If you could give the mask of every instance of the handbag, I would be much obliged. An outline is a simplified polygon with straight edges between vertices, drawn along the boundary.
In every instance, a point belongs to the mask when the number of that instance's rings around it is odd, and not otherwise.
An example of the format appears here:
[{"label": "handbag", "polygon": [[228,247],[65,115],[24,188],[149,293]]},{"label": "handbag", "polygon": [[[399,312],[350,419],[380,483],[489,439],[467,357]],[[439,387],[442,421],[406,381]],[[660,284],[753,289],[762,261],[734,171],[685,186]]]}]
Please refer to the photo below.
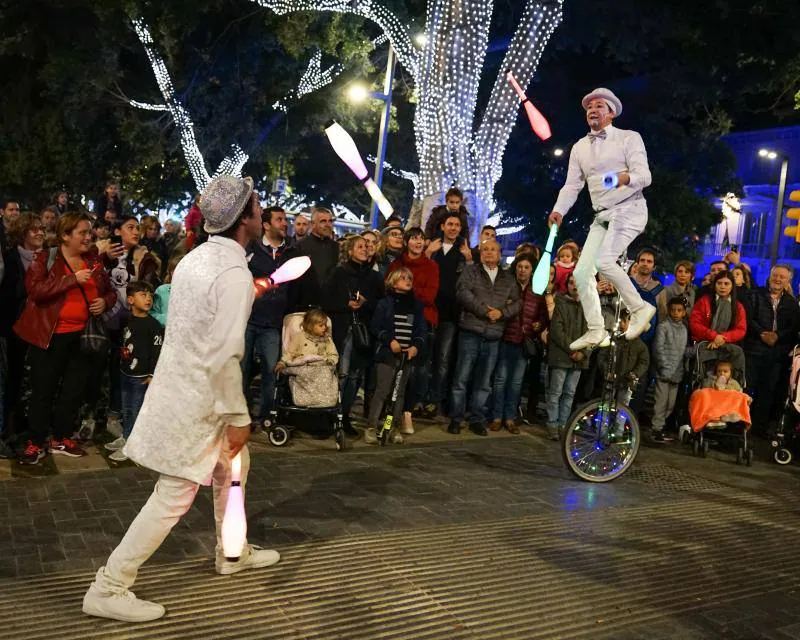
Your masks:
[{"label": "handbag", "polygon": [[356,349],[365,350],[370,348],[372,342],[370,333],[367,327],[354,311],[350,327],[352,334],[353,345]]},{"label": "handbag", "polygon": [[[96,354],[98,355],[106,353],[110,347],[110,342],[105,324],[101,318],[92,314],[90,310],[90,303],[82,286],[79,284],[78,286],[86,304],[89,316],[83,331],[80,336],[80,347],[82,352],[89,354]],[[67,260],[62,256],[66,265],[70,272],[74,275],[75,273]]]},{"label": "handbag", "polygon": [[532,337],[526,336],[523,343],[525,352],[528,358],[540,358],[543,354],[544,346],[540,340]]}]

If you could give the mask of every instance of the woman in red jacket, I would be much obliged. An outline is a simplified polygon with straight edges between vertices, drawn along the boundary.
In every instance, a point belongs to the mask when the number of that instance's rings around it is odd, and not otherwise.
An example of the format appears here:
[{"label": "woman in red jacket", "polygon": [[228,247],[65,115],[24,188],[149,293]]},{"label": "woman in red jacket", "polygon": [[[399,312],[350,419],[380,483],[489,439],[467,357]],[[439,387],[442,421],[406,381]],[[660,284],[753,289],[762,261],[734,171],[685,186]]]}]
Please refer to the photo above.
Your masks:
[{"label": "woman in red jacket", "polygon": [[28,358],[31,369],[31,396],[29,415],[32,438],[20,459],[22,464],[37,464],[48,452],[75,457],[81,456],[84,452],[70,437],[75,428],[93,358],[81,351],[80,338],[90,314],[98,316],[114,305],[116,296],[104,268],[95,255],[91,254],[91,222],[87,215],[76,213],[67,213],[59,219],[57,231],[59,247],[41,253],[26,272],[27,304],[14,329],[16,334],[31,345]]},{"label": "woman in red jacket", "polygon": [[[425,255],[425,236],[422,228],[414,227],[407,230],[404,235],[405,251],[388,266],[387,276],[397,269],[405,267],[413,273],[413,291],[415,298],[423,303],[423,312],[426,323],[425,330],[426,339],[424,346],[415,358],[406,393],[401,433],[408,434],[413,433],[412,410],[420,403],[424,403],[428,391],[430,354],[433,334],[438,324],[438,310],[436,306],[436,299],[439,289],[439,266],[435,261]],[[430,417],[431,409],[427,408],[423,413],[426,417]],[[432,411],[435,417],[436,408],[432,407]]]},{"label": "woman in red jacket", "polygon": [[[516,421],[522,386],[528,362],[528,355],[525,348],[525,341],[530,338],[542,346],[540,338],[541,332],[548,328],[550,320],[544,295],[535,295],[531,289],[532,274],[535,268],[534,258],[527,254],[520,254],[511,265],[511,271],[515,274],[520,293],[521,306],[519,314],[507,322],[499,349],[497,365],[495,370],[492,396],[493,418],[489,428],[493,431],[499,431],[503,425],[512,433],[517,434],[519,430]],[[538,369],[541,365],[541,356],[531,359],[531,366],[537,367],[532,374],[538,376]]]}]

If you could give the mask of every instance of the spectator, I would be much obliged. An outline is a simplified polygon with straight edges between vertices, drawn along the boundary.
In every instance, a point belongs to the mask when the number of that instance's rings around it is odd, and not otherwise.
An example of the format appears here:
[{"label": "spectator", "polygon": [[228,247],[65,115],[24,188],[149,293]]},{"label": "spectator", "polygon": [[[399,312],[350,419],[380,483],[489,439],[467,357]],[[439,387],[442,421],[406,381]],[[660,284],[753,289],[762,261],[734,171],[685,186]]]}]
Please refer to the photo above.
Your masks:
[{"label": "spectator", "polygon": [[549,388],[547,392],[548,436],[551,440],[557,440],[571,413],[573,401],[582,371],[588,367],[588,351],[570,351],[570,344],[586,332],[587,325],[579,299],[574,273],[567,279],[568,289],[567,294],[555,293],[555,309],[550,325],[548,359],[550,374]]},{"label": "spectator", "polygon": [[713,278],[714,295],[708,293],[698,298],[691,314],[689,325],[692,337],[696,341],[706,341],[710,343],[708,348],[714,350],[722,347],[727,344],[734,344],[739,342],[744,338],[747,328],[747,320],[744,308],[737,299],[732,277],[729,271],[721,271]]},{"label": "spectator", "polygon": [[105,273],[91,253],[91,226],[89,216],[69,212],[60,218],[58,226],[59,247],[40,253],[26,272],[28,299],[25,309],[13,328],[18,336],[30,344],[28,359],[31,369],[31,399],[28,413],[32,437],[20,459],[22,464],[37,464],[48,452],[75,457],[83,455],[83,451],[70,437],[76,426],[92,359],[82,351],[80,337],[90,314],[99,316],[115,305],[116,295]]},{"label": "spectator", "polygon": [[451,358],[456,339],[459,310],[456,293],[458,279],[465,266],[472,263],[472,254],[464,237],[460,235],[461,224],[459,215],[454,213],[448,215],[440,225],[442,236],[431,241],[425,251],[426,256],[434,260],[439,268],[439,285],[435,303],[438,316],[438,325],[432,350],[433,358],[433,368],[428,403],[424,408],[424,417],[431,418],[436,416],[445,398],[446,390],[450,389]]},{"label": "spectator", "polygon": [[[326,282],[337,265],[339,258],[339,247],[336,241],[332,239],[333,231],[333,215],[329,209],[319,207],[313,209],[311,230],[309,235],[297,244],[297,248],[300,255],[306,255],[310,257],[312,265],[310,270],[313,276],[312,283],[320,287]],[[317,301],[320,298],[316,294]]]},{"label": "spectator", "polygon": [[13,326],[23,312],[28,295],[25,284],[25,278],[27,270],[43,248],[45,234],[39,216],[29,213],[25,213],[16,218],[10,228],[10,243],[13,247],[5,254],[5,274],[0,284],[0,339],[5,339],[6,345],[7,365],[5,371],[5,387],[0,383],[0,389],[2,409],[0,413],[0,432],[7,436],[24,430],[21,425],[22,414],[18,410],[21,394],[25,360],[27,352],[27,344],[13,333]]},{"label": "spectator", "polygon": [[785,288],[793,276],[790,266],[776,265],[771,270],[766,288],[753,290],[751,297],[746,336],[742,344],[746,357],[746,372],[748,392],[753,396],[752,415],[753,423],[760,430],[766,429],[770,418],[770,410],[773,405],[776,393],[784,393],[779,383],[782,371],[788,368],[788,356],[797,341],[800,328],[800,312],[797,301]]},{"label": "spectator", "polygon": [[666,319],[669,315],[669,302],[676,297],[680,297],[684,298],[685,315],[690,313],[695,301],[696,293],[696,289],[692,283],[695,273],[695,265],[689,261],[682,260],[677,262],[673,272],[675,277],[674,282],[661,290],[656,297],[659,322]]},{"label": "spectator", "polygon": [[[245,335],[245,352],[241,363],[245,397],[249,397],[249,389],[253,374],[254,359],[259,358],[261,374],[259,412],[256,419],[260,424],[266,419],[273,405],[275,376],[274,370],[280,358],[283,319],[294,304],[296,288],[293,282],[270,290],[253,304]],[[285,212],[281,207],[271,206],[262,213],[263,236],[258,240],[252,241],[246,249],[249,269],[255,279],[268,277],[280,266],[297,255],[297,250],[287,239],[288,223]]]},{"label": "spectator", "polygon": [[654,404],[652,420],[652,439],[657,442],[664,442],[663,429],[667,419],[672,413],[675,406],[679,385],[683,377],[684,367],[684,355],[688,341],[688,333],[685,322],[687,307],[685,295],[676,295],[669,300],[667,317],[658,325],[653,344],[653,355],[656,377]]},{"label": "spectator", "polygon": [[56,234],[56,230],[58,215],[59,215],[55,206],[50,206],[41,211],[40,217],[42,225],[43,225],[45,233],[45,246],[47,248],[58,245]]},{"label": "spectator", "polygon": [[528,242],[523,242],[516,246],[515,253],[515,259],[522,254],[530,254],[533,259],[537,264],[541,257],[541,251],[539,247],[532,243]]},{"label": "spectator", "polygon": [[143,216],[140,222],[140,244],[145,247],[155,256],[159,259],[160,264],[159,279],[163,280],[164,275],[167,266],[169,255],[164,242],[161,236],[161,226],[160,222],[156,216]]},{"label": "spectator", "polygon": [[471,250],[474,263],[479,263],[480,257],[480,245],[487,241],[497,241],[496,227],[490,225],[484,225],[481,230],[478,241],[478,246]]},{"label": "spectator", "polygon": [[130,313],[123,328],[121,358],[120,356],[123,427],[122,436],[105,445],[106,449],[113,452],[108,458],[119,463],[128,459],[122,450],[131,434],[144,400],[146,390],[152,379],[164,337],[164,330],[161,324],[149,314],[153,305],[153,288],[149,283],[142,281],[133,281],[127,287],[127,303]]},{"label": "spectator", "polygon": [[436,262],[424,254],[425,238],[421,228],[413,227],[404,233],[405,252],[388,267],[388,274],[403,268],[408,269],[413,277],[413,295],[423,305],[424,315],[422,322],[424,339],[419,346],[409,377],[409,388],[405,395],[402,433],[413,434],[412,412],[418,405],[424,402],[427,396],[430,353],[434,333],[438,323],[438,314],[436,303],[439,286],[439,268]]},{"label": "spectator", "polygon": [[169,261],[165,278],[165,283],[158,287],[155,291],[153,303],[150,313],[161,325],[165,327],[167,318],[171,291],[171,283],[176,267],[186,254],[181,251],[175,251]]},{"label": "spectator", "polygon": [[[650,249],[641,249],[637,255],[636,262],[636,270],[631,279],[636,289],[643,301],[655,307],[657,306],[657,297],[663,288],[662,283],[654,275],[656,263],[655,264],[656,256],[654,251]],[[658,317],[656,314],[651,321],[649,329],[644,332],[640,336],[645,344],[649,346],[653,339],[658,321]]]},{"label": "spectator", "polygon": [[111,279],[118,291],[118,296],[127,300],[127,285],[133,280],[143,280],[155,287],[160,284],[160,276],[161,266],[160,259],[141,243],[141,234],[138,220],[132,216],[123,216],[115,226],[112,241],[104,243],[98,243],[98,251],[105,254],[111,268]]},{"label": "spectator", "polygon": [[[20,214],[20,207],[18,202],[13,200],[8,200],[4,202],[3,209],[0,215],[2,216],[2,224],[0,224],[0,254],[4,255],[12,247],[8,236],[8,231],[12,223]],[[2,272],[0,272],[0,277],[2,276]]]},{"label": "spectator", "polygon": [[[616,398],[618,404],[629,406],[633,394],[648,371],[650,364],[650,355],[647,347],[640,337],[630,340],[622,340],[617,346],[615,375],[619,386]],[[608,368],[611,351],[607,349],[600,349],[598,356],[598,371],[605,373]],[[629,329],[630,314],[626,308],[620,312],[620,331],[625,332]],[[623,413],[617,413],[617,423],[620,433],[624,428],[625,417]]]},{"label": "spectator", "polygon": [[737,288],[737,292],[741,294],[743,289],[747,291],[753,288],[752,276],[747,266],[743,264],[739,264],[731,270],[734,279],[734,283]]},{"label": "spectator", "polygon": [[[460,433],[461,422],[467,415],[470,430],[477,435],[487,436],[484,411],[485,406],[492,389],[492,378],[497,360],[500,342],[508,320],[518,314],[520,309],[519,289],[514,276],[500,268],[500,247],[497,242],[489,241],[480,246],[480,264],[473,264],[463,270],[456,287],[456,296],[461,309],[459,321],[458,355],[451,397],[449,433]],[[470,379],[473,379],[468,410],[467,414],[467,389]]]},{"label": "spectator", "polygon": [[[412,367],[419,352],[423,349],[426,338],[423,304],[412,292],[415,277],[410,269],[401,266],[387,274],[386,285],[388,295],[379,301],[371,322],[371,331],[378,343],[375,358],[376,385],[368,416],[368,426],[364,441],[369,444],[377,443],[376,428],[384,403],[392,392],[395,376],[404,353],[408,360],[403,371],[397,397],[393,407],[393,425],[392,442],[403,443],[403,434],[413,434],[413,428],[408,429],[411,420],[400,422],[400,415],[405,403],[404,398]],[[407,233],[418,230],[421,237],[422,229],[414,228]]]},{"label": "spectator", "polygon": [[379,267],[377,263],[378,254],[378,250],[381,245],[381,240],[380,235],[375,231],[370,229],[363,231],[360,235],[364,238],[367,248],[368,262],[374,271],[379,271]]},{"label": "spectator", "polygon": [[577,250],[574,243],[569,242],[564,244],[559,248],[554,266],[555,270],[555,278],[554,283],[556,293],[567,293],[567,281],[570,275],[574,272],[578,260]]},{"label": "spectator", "polygon": [[696,299],[712,290],[711,285],[712,281],[717,274],[728,269],[727,263],[723,260],[718,260],[711,263],[709,273],[704,276],[701,287],[696,294]]},{"label": "spectator", "polygon": [[461,190],[455,187],[451,187],[447,192],[445,196],[445,206],[441,205],[434,207],[424,226],[425,236],[431,240],[442,237],[442,224],[449,215],[454,214],[458,215],[461,226],[459,234],[469,242],[469,224],[468,220],[469,216],[467,209],[463,205],[463,194]]},{"label": "spectator", "polygon": [[53,199],[53,207],[55,208],[57,216],[62,215],[68,211],[69,203],[69,196],[67,190],[61,190],[56,192],[55,196]]},{"label": "spectator", "polygon": [[548,371],[545,365],[544,370],[544,381],[542,374],[542,364],[546,364],[547,347],[549,336],[549,330],[555,306],[554,293],[554,287],[555,269],[554,265],[550,265],[550,272],[548,285],[543,296],[547,319],[546,327],[538,337],[542,345],[542,352],[536,357],[532,357],[529,363],[530,379],[527,398],[527,404],[523,420],[530,424],[535,424],[539,399],[546,386]]},{"label": "spectator", "polygon": [[180,241],[181,226],[180,222],[169,218],[164,225],[164,233],[162,237],[166,253],[167,256],[171,256],[177,247]]},{"label": "spectator", "polygon": [[515,275],[520,299],[520,311],[507,322],[499,350],[497,366],[495,372],[492,396],[493,402],[493,419],[490,426],[491,431],[499,431],[504,425],[510,433],[518,434],[519,430],[516,420],[526,368],[530,356],[534,368],[533,374],[537,376],[541,362],[541,349],[534,355],[526,350],[526,341],[532,341],[535,345],[541,345],[540,334],[550,325],[544,296],[534,294],[531,288],[531,280],[534,269],[533,257],[523,254],[516,258],[509,272]]},{"label": "spectator", "polygon": [[98,219],[93,224],[93,238],[96,242],[100,240],[107,240],[111,237],[112,229],[112,225],[104,219]]},{"label": "spectator", "polygon": [[404,245],[403,239],[404,235],[401,226],[384,227],[382,231],[383,241],[377,255],[378,271],[383,275],[387,275],[389,266],[403,253]]},{"label": "spectator", "polygon": [[294,219],[293,228],[293,241],[295,245],[309,235],[309,219],[301,213],[297,213]]},{"label": "spectator", "polygon": [[186,248],[187,252],[194,248],[202,231],[203,225],[203,216],[200,208],[201,200],[201,194],[198,193],[196,196],[192,205],[184,220],[184,227],[186,231]]},{"label": "spectator", "polygon": [[123,216],[123,206],[119,191],[119,184],[115,181],[107,181],[104,193],[98,200],[94,210],[106,214],[108,220],[107,211],[114,211],[118,219]]},{"label": "spectator", "polygon": [[113,209],[109,209],[103,214],[102,219],[109,223],[112,228],[117,224],[120,218],[119,214]]},{"label": "spectator", "polygon": [[392,228],[402,228],[403,225],[402,220],[398,215],[392,215],[384,221],[383,229]]},{"label": "spectator", "polygon": [[322,289],[323,308],[331,318],[333,340],[340,357],[340,376],[342,388],[342,408],[346,433],[357,438],[358,434],[352,427],[350,413],[361,383],[361,379],[372,355],[370,345],[357,344],[352,326],[355,320],[369,328],[376,305],[383,294],[383,283],[379,275],[371,269],[367,262],[367,252],[365,240],[359,236],[352,236],[345,241],[347,261],[334,269]]}]

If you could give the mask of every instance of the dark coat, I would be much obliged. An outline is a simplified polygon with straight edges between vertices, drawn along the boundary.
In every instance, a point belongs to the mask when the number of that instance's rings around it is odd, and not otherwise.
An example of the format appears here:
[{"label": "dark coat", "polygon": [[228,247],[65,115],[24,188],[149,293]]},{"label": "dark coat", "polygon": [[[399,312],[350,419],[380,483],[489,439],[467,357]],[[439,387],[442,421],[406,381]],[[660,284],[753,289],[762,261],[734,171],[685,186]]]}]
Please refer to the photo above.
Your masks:
[{"label": "dark coat", "polygon": [[[465,258],[459,250],[459,246],[455,245],[446,255],[441,249],[433,254],[432,258],[437,264],[439,268],[439,285],[435,303],[437,308],[439,322],[456,322],[459,314],[459,308],[456,296],[456,287],[460,274],[467,265]],[[467,242],[463,238],[459,237],[459,242]]]},{"label": "dark coat", "polygon": [[[483,265],[470,265],[462,272],[457,285],[456,294],[461,310],[459,320],[459,329],[475,333],[489,340],[497,340],[502,337],[507,321],[517,315],[520,309],[519,288],[513,275],[499,267],[493,284]],[[486,314],[490,306],[502,311],[502,318],[495,322],[490,322]]]},{"label": "dark coat", "polygon": [[[517,344],[522,344],[527,337],[538,338],[542,332],[550,327],[550,320],[544,295],[535,295],[529,285],[523,290],[517,285],[520,292],[521,309],[519,313],[508,321],[503,336],[503,340],[508,343]],[[534,331],[532,325],[539,322],[539,329]]]},{"label": "dark coat", "polygon": [[548,344],[548,366],[572,369],[587,369],[589,362],[589,352],[584,350],[584,358],[579,362],[573,361],[570,357],[571,351],[568,346],[583,335],[587,330],[587,325],[580,302],[564,294],[555,294],[555,307],[551,323]]},{"label": "dark coat", "polygon": [[383,282],[379,274],[373,270],[368,264],[361,265],[350,260],[347,263],[337,266],[323,286],[322,291],[322,306],[325,312],[330,316],[332,323],[332,337],[338,352],[342,355],[344,341],[353,318],[353,312],[349,306],[358,291],[366,300],[357,313],[358,317],[369,327],[379,300],[384,294]]},{"label": "dark coat", "polygon": [[[391,341],[395,339],[395,330],[394,317],[397,306],[401,300],[401,294],[391,293],[379,301],[371,320],[370,330],[377,340],[376,361],[387,362],[394,362],[394,355],[389,346]],[[421,351],[424,346],[426,332],[423,305],[413,294],[407,294],[411,296],[412,320],[412,335],[411,344]]]},{"label": "dark coat", "polygon": [[[254,302],[248,323],[258,327],[264,327],[281,330],[283,325],[283,318],[294,306],[297,295],[297,286],[293,281],[270,290]],[[297,255],[297,250],[286,242],[273,254],[272,247],[264,244],[262,238],[249,244],[246,248],[249,269],[254,278],[261,278],[270,276],[280,266]]]},{"label": "dark coat", "polygon": [[[646,375],[649,368],[650,358],[647,346],[639,337],[634,340],[622,340],[618,345],[616,372],[620,380],[627,382],[632,375],[641,380]],[[601,349],[598,358],[598,366],[601,374],[606,370],[611,349]]]},{"label": "dark coat", "polygon": [[[438,205],[432,209],[432,212],[425,225],[424,233],[427,238],[433,239],[437,237],[442,237],[442,232],[440,227],[448,215],[448,211],[446,205]],[[461,222],[461,228],[460,235],[466,239],[469,239],[469,215],[465,207],[462,205],[459,210],[458,215]]]},{"label": "dark coat", "polygon": [[798,332],[800,328],[800,310],[797,299],[787,292],[782,295],[777,307],[777,325],[778,341],[772,348],[760,338],[761,333],[772,331],[773,323],[775,316],[769,292],[765,287],[750,291],[749,302],[749,310],[746,335],[741,346],[749,356],[757,356],[774,355],[778,357],[786,357],[798,340]]},{"label": "dark coat", "polygon": [[0,286],[0,336],[7,337],[13,335],[12,327],[22,313],[27,299],[27,291],[25,285],[25,269],[17,248],[13,247],[4,255],[5,271]]}]

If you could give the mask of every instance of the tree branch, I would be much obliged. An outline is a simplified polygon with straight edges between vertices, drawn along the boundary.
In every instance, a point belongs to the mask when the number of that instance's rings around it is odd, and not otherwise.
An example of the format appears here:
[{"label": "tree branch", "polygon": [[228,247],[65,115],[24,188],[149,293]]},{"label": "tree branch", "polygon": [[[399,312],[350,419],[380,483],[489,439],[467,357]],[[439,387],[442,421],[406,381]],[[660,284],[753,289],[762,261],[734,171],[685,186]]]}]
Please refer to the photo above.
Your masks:
[{"label": "tree branch", "polygon": [[563,0],[542,1],[538,0],[528,0],[523,16],[504,58],[499,75],[495,82],[486,111],[475,138],[473,153],[477,160],[479,179],[487,196],[491,197],[494,186],[502,174],[502,159],[510,133],[516,121],[519,108],[519,99],[506,79],[506,70],[511,69],[522,87],[527,88],[535,73],[542,53],[552,33],[561,21]]},{"label": "tree branch", "polygon": [[390,40],[400,62],[416,80],[418,54],[411,41],[409,31],[392,12],[382,5],[372,0],[351,0],[347,2],[340,0],[250,0],[279,15],[302,11],[329,12],[356,15],[374,22]]},{"label": "tree branch", "polygon": [[297,87],[288,92],[285,96],[272,105],[274,108],[287,113],[290,101],[298,100],[304,96],[318,90],[331,83],[335,77],[341,73],[344,67],[340,64],[336,64],[323,71],[321,69],[321,63],[322,53],[318,49],[311,58],[306,69]]}]

